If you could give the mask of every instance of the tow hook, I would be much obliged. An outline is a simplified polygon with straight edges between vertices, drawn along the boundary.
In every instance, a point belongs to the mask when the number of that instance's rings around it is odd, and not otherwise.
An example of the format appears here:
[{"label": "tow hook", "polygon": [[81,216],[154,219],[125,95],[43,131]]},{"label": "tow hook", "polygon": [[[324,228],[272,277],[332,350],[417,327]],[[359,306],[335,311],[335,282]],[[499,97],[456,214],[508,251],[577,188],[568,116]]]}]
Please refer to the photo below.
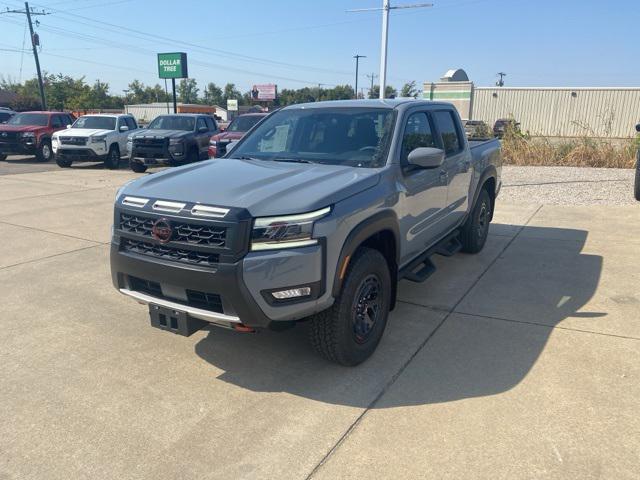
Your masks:
[{"label": "tow hook", "polygon": [[256,333],[256,330],[241,323],[236,323],[238,324],[233,324],[233,328],[236,332],[245,333]]}]

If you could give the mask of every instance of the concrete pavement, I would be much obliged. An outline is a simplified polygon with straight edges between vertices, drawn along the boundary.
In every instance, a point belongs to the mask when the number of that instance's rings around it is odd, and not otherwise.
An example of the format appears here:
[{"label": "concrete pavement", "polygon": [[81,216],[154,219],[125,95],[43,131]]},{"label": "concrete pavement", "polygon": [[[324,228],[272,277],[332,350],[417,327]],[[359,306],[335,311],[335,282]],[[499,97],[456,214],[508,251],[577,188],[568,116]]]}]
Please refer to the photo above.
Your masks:
[{"label": "concrete pavement", "polygon": [[4,315],[0,321],[0,479],[29,478],[208,479],[227,478],[637,478],[640,473],[640,421],[637,416],[640,394],[640,280],[637,266],[640,249],[640,207],[570,207],[499,203],[488,243],[481,255],[435,259],[440,270],[424,284],[401,283],[400,299],[377,353],[361,367],[349,369],[327,364],[307,347],[305,325],[287,332],[245,336],[214,328],[184,339],[149,327],[146,309],[115,292],[109,278],[108,247],[112,200],[117,186],[138,175],[125,170],[77,169],[0,176],[0,193],[4,208],[0,212],[0,288]]}]

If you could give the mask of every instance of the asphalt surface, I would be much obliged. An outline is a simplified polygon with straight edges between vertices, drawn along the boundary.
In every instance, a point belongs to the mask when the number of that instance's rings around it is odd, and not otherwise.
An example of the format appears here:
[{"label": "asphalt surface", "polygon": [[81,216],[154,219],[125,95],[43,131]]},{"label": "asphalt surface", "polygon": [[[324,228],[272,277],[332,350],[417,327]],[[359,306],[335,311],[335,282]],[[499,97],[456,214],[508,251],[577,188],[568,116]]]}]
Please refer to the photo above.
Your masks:
[{"label": "asphalt surface", "polygon": [[118,186],[137,175],[124,169],[115,171],[89,167],[0,176],[0,239],[0,286],[3,314],[0,318],[0,479],[194,479],[476,478],[637,479],[640,471],[640,314],[640,274],[636,264],[640,253],[640,205],[545,205],[540,202],[498,203],[487,247],[479,254],[435,258],[439,270],[423,284],[401,283],[399,300],[377,352],[361,367],[345,368],[327,363],[308,349],[304,325],[286,332],[243,335],[214,328],[183,338],[150,328],[146,308],[117,293],[111,285],[108,253],[113,197]]}]

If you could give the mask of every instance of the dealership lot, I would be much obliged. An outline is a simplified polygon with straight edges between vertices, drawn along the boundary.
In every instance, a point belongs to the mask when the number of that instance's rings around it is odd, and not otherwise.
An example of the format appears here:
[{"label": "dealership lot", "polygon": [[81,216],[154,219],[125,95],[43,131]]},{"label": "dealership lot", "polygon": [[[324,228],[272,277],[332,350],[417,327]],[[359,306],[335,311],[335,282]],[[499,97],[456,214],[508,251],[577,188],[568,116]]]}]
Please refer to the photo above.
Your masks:
[{"label": "dealership lot", "polygon": [[0,387],[0,478],[328,478],[637,478],[640,467],[640,420],[637,415],[640,392],[640,207],[636,205],[544,205],[534,202],[500,200],[487,246],[480,255],[435,259],[440,270],[424,284],[401,283],[400,299],[378,351],[362,366],[350,369],[326,363],[307,347],[305,325],[283,333],[243,335],[218,329],[203,330],[186,339],[150,328],[146,309],[117,293],[111,285],[108,254],[113,197],[118,186],[137,175],[125,169],[113,171],[90,165],[65,170],[49,165],[24,162],[0,163],[0,197],[5,205],[0,214],[0,288],[3,293]]}]

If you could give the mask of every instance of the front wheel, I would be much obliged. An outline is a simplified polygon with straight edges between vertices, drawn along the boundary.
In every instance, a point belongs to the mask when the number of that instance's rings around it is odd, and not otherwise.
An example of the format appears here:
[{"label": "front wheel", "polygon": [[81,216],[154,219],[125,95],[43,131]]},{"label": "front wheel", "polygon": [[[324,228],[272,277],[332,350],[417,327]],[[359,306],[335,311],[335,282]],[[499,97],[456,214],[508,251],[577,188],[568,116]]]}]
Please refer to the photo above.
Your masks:
[{"label": "front wheel", "polygon": [[482,250],[486,242],[488,236],[492,204],[491,199],[487,190],[483,188],[467,220],[462,228],[460,235],[460,240],[462,244],[462,251],[468,253],[477,253]]},{"label": "front wheel", "polygon": [[130,161],[130,167],[133,172],[138,173],[142,173],[146,172],[147,168],[147,166],[139,162],[135,161],[131,160],[133,161]]},{"label": "front wheel", "polygon": [[0,161],[3,161],[7,159],[7,155],[5,154],[0,154]]},{"label": "front wheel", "polygon": [[46,162],[50,161],[52,157],[52,153],[51,144],[49,140],[45,140],[40,143],[37,149],[36,154],[36,159],[41,162]]},{"label": "front wheel", "polygon": [[346,366],[354,366],[363,362],[374,352],[385,330],[389,312],[392,287],[390,274],[387,261],[379,251],[373,249],[361,247],[356,252],[349,263],[340,294],[330,308],[313,316],[310,323],[310,342],[316,351],[330,361]]},{"label": "front wheel", "polygon": [[116,169],[119,167],[120,159],[120,153],[118,145],[112,145],[106,158],[104,162],[105,166],[109,169]]},{"label": "front wheel", "polygon": [[56,156],[55,159],[58,166],[62,168],[67,168],[71,166],[72,164],[72,160],[66,159],[59,156]]}]

